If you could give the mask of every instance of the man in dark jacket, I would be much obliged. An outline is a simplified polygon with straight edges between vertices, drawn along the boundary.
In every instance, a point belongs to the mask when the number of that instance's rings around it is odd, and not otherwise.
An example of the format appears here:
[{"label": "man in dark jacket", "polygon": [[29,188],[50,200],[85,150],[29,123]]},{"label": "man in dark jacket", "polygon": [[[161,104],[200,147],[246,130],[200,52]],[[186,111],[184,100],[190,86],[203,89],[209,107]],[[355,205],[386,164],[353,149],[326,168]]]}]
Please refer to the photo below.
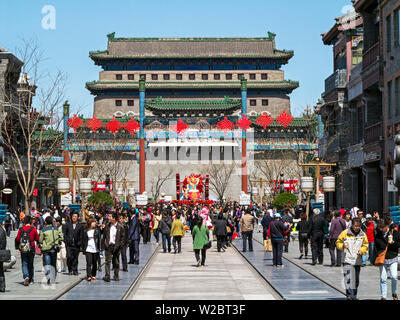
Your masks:
[{"label": "man in dark jacket", "polygon": [[226,237],[227,233],[227,222],[223,217],[223,215],[221,211],[218,216],[218,218],[215,222],[215,224],[214,231],[217,238],[217,248],[218,252],[221,252],[221,248],[222,248],[224,252],[225,250],[223,247]]},{"label": "man in dark jacket", "polygon": [[110,217],[108,222],[104,229],[103,245],[105,252],[105,276],[103,277],[103,281],[110,282],[110,267],[112,261],[114,273],[114,280],[119,282],[119,258],[121,249],[125,244],[124,228],[118,221],[118,217],[117,213],[113,212]]},{"label": "man in dark jacket", "polygon": [[126,220],[126,216],[122,214],[119,217],[119,223],[123,226],[124,230],[124,244],[121,248],[121,257],[123,269],[124,272],[128,272],[127,259],[127,250],[129,242],[128,240],[129,232],[128,223]]},{"label": "man in dark jacket", "polygon": [[267,211],[266,210],[262,219],[261,224],[263,228],[263,240],[266,240],[267,238],[267,233],[268,231],[269,225],[274,219],[271,217],[269,212]]},{"label": "man in dark jacket", "polygon": [[312,265],[314,265],[318,262],[321,266],[323,263],[323,249],[324,231],[326,227],[326,222],[325,218],[320,215],[320,210],[317,208],[313,209],[314,215],[310,221],[310,226],[308,234],[308,238],[311,240],[312,260]]},{"label": "man in dark jacket", "polygon": [[[341,217],[341,213],[338,209],[334,213],[334,219],[331,220],[331,223],[329,233],[329,251],[331,258],[331,267],[335,266],[340,268],[341,264],[342,256],[342,251],[337,249],[336,246],[336,242],[338,238],[342,231],[346,230],[346,224],[345,220]],[[336,260],[335,257],[335,248],[336,250]]]},{"label": "man in dark jacket", "polygon": [[164,213],[160,222],[160,231],[162,235],[162,240],[163,252],[166,253],[167,249],[167,243],[168,245],[168,252],[171,252],[171,238],[170,233],[172,225],[172,220],[169,215],[166,212],[165,215]]},{"label": "man in dark jacket", "polygon": [[[289,211],[289,209],[285,209],[283,212],[282,221],[283,223],[290,224],[290,226],[294,225],[293,224],[293,218]],[[284,252],[288,253],[289,241],[290,243],[291,228],[292,227],[289,227],[287,235],[287,240],[284,245]]]},{"label": "man in dark jacket", "polygon": [[73,212],[72,217],[72,222],[67,223],[65,229],[65,236],[64,240],[66,245],[67,255],[67,262],[69,275],[78,275],[78,258],[81,246],[81,244],[83,229],[82,225],[78,221],[78,213]]},{"label": "man in dark jacket", "polygon": [[136,209],[132,211],[131,219],[128,232],[128,237],[130,253],[129,264],[134,264],[138,265],[139,263],[139,253],[140,231],[140,227],[138,219],[136,212]]}]

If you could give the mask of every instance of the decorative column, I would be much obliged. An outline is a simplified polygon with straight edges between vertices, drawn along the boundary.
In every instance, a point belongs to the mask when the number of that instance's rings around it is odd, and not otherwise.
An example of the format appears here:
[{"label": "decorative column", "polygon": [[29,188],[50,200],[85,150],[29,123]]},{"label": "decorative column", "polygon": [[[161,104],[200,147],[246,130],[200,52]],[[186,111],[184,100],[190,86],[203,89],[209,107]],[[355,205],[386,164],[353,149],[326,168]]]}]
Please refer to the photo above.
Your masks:
[{"label": "decorative column", "polygon": [[[242,191],[246,194],[248,193],[247,186],[247,151],[246,134],[246,130],[242,130]],[[241,83],[241,91],[242,111],[242,115],[248,116],[247,115],[247,80],[243,77],[242,76]]]},{"label": "decorative column", "polygon": [[[68,136],[69,128],[67,124],[69,117],[70,106],[67,99],[64,104],[63,107],[64,130],[64,152],[63,150],[64,165],[70,164],[69,163],[69,151],[66,149],[68,144]],[[64,176],[65,178],[69,178],[69,168],[65,167],[64,168]]]},{"label": "decorative column", "polygon": [[140,159],[139,168],[139,191],[142,195],[145,191],[145,136],[144,129],[145,107],[145,82],[143,74],[139,81],[139,111],[140,121],[139,144],[139,155]]}]

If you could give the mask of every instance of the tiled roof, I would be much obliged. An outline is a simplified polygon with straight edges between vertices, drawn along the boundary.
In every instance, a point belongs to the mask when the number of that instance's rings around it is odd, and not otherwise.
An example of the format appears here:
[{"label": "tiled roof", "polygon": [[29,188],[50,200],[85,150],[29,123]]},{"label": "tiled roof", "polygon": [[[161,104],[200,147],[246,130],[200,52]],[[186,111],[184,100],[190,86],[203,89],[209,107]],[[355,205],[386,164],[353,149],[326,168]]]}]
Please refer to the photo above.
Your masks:
[{"label": "tiled roof", "polygon": [[[146,89],[159,88],[178,88],[187,89],[194,88],[199,89],[222,88],[240,88],[240,81],[161,81],[150,81],[146,83]],[[92,91],[108,89],[132,89],[137,90],[139,89],[139,85],[137,81],[94,81],[86,83],[86,88]],[[287,80],[285,81],[248,81],[246,86],[250,89],[254,88],[267,89],[286,89],[293,90],[299,87],[299,82]]]},{"label": "tiled roof", "polygon": [[160,96],[159,98],[150,100],[146,100],[145,104],[146,108],[151,110],[158,111],[170,111],[175,110],[180,111],[184,111],[188,110],[192,111],[205,110],[233,110],[241,108],[241,99],[233,99],[226,97],[222,100],[163,100]]},{"label": "tiled roof", "polygon": [[89,54],[92,59],[117,58],[219,58],[277,58],[290,59],[293,55],[293,51],[276,50],[275,45],[275,34],[269,33],[269,37],[251,38],[151,38],[115,38],[115,33],[108,35],[108,50],[104,51],[94,51]]},{"label": "tiled roof", "polygon": [[[318,119],[316,118],[309,119],[301,118],[294,118],[294,120],[287,126],[290,127],[304,127],[313,126],[318,124]],[[281,127],[282,129],[282,125],[279,123],[274,119],[274,120],[269,127]],[[261,127],[257,125],[256,121],[258,117],[254,116],[250,116],[249,119],[252,120],[253,124],[256,126]]]}]

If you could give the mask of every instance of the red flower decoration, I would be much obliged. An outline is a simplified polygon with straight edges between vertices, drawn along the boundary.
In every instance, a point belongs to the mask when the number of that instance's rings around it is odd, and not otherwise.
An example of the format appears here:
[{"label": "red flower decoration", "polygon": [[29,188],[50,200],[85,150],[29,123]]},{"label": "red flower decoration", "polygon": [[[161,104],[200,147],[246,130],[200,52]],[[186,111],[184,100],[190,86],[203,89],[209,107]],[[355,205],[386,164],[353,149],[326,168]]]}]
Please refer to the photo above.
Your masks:
[{"label": "red flower decoration", "polygon": [[118,130],[122,127],[122,123],[117,120],[116,121],[114,116],[111,121],[110,121],[106,124],[106,128],[107,130],[112,132],[115,135]]},{"label": "red flower decoration", "polygon": [[78,128],[82,126],[84,122],[82,118],[77,117],[77,115],[74,115],[72,118],[68,119],[67,124],[69,127],[73,128],[75,132],[76,132]]},{"label": "red flower decoration", "polygon": [[140,129],[140,124],[132,118],[129,121],[124,124],[124,129],[128,131],[132,135]]},{"label": "red flower decoration", "polygon": [[103,126],[103,122],[95,117],[96,116],[92,116],[94,117],[86,122],[86,127],[90,129],[94,133]]},{"label": "red flower decoration", "polygon": [[237,126],[243,130],[247,130],[250,126],[252,123],[252,121],[248,119],[245,115],[242,115],[242,116],[236,123]]},{"label": "red flower decoration", "polygon": [[177,132],[179,134],[185,131],[190,127],[180,119],[179,119],[177,123],[172,126],[172,130],[175,132]]},{"label": "red flower decoration", "polygon": [[217,123],[217,128],[220,130],[224,131],[225,133],[234,129],[234,123],[233,123],[225,117],[223,117],[225,118],[221,121]]},{"label": "red flower decoration", "polygon": [[282,125],[282,126],[287,127],[294,119],[294,117],[289,114],[286,113],[286,111],[284,111],[277,117],[276,121]]},{"label": "red flower decoration", "polygon": [[273,122],[273,118],[270,116],[265,113],[267,112],[263,112],[263,114],[259,117],[257,118],[256,123],[261,126],[265,129]]}]

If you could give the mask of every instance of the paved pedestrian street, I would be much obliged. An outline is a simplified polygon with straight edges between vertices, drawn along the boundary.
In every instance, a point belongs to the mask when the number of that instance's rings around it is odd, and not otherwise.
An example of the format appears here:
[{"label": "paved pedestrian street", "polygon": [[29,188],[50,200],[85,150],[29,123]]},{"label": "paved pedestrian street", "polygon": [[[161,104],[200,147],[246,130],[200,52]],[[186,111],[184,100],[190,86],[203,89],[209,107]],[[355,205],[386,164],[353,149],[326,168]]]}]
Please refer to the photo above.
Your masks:
[{"label": "paved pedestrian street", "polygon": [[129,299],[136,300],[191,300],[195,299],[204,300],[275,300],[280,298],[261,276],[247,263],[234,248],[230,247],[224,252],[217,253],[216,242],[215,240],[211,249],[207,250],[207,257],[204,267],[197,267],[192,245],[191,233],[187,233],[182,240],[182,253],[178,254],[168,253],[163,253],[161,245],[159,251],[132,293]]}]

